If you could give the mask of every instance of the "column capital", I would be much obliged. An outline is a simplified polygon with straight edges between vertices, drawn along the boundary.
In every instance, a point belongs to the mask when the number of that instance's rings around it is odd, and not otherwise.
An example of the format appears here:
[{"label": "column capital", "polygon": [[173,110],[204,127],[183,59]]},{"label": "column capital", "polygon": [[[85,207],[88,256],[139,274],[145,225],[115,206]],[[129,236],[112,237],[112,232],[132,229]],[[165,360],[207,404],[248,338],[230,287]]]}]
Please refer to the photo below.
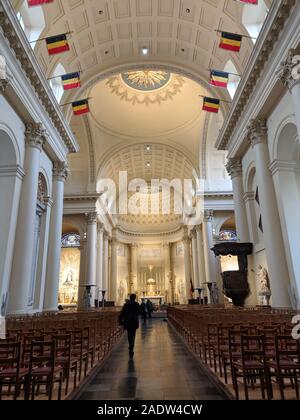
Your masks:
[{"label": "column capital", "polygon": [[53,176],[55,180],[61,181],[65,182],[67,180],[69,173],[69,166],[67,162],[54,162],[53,167]]},{"label": "column capital", "polygon": [[214,211],[211,209],[207,210],[205,210],[204,213],[204,222],[211,222],[213,218],[214,214]]},{"label": "column capital", "polygon": [[99,234],[103,233],[103,235],[105,231],[104,227],[104,224],[100,222],[97,224],[97,231]]},{"label": "column capital", "polygon": [[46,132],[41,123],[26,123],[25,130],[25,143],[27,147],[33,147],[38,149],[41,151],[46,141]]},{"label": "column capital", "polygon": [[300,61],[300,49],[290,49],[285,60],[281,64],[279,69],[277,73],[278,77],[281,81],[285,87],[287,87],[291,91],[295,85],[297,85],[300,81],[300,76],[298,72],[297,67]]},{"label": "column capital", "polygon": [[249,126],[247,127],[248,131],[248,133],[251,143],[252,147],[253,147],[257,144],[263,143],[267,143],[267,137],[268,131],[266,119],[262,118],[258,118],[256,119],[252,119],[250,122]]},{"label": "column capital", "polygon": [[241,177],[243,171],[241,161],[239,158],[230,158],[227,163],[226,166],[227,171],[231,178]]},{"label": "column capital", "polygon": [[3,95],[5,92],[7,88],[10,83],[10,80],[7,78],[0,78],[0,95]]},{"label": "column capital", "polygon": [[88,225],[92,225],[97,223],[98,213],[96,212],[91,212],[86,215],[87,219]]}]

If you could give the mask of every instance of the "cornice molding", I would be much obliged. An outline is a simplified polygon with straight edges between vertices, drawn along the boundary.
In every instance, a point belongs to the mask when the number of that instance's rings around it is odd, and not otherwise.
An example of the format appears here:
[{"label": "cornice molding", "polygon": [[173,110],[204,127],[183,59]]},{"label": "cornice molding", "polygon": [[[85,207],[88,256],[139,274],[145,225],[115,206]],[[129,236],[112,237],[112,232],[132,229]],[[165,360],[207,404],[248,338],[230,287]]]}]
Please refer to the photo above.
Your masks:
[{"label": "cornice molding", "polygon": [[180,226],[174,230],[157,233],[149,232],[134,232],[126,230],[123,228],[119,227],[118,230],[119,233],[126,235],[130,237],[137,237],[135,238],[146,237],[150,238],[153,237],[165,237],[179,233],[182,229],[182,227]]},{"label": "cornice molding", "polygon": [[219,135],[216,146],[220,150],[226,150],[230,140],[238,124],[240,118],[247,105],[256,86],[260,79],[263,70],[268,60],[276,45],[276,41],[279,39],[280,35],[284,28],[287,19],[290,15],[297,0],[278,0],[272,4],[265,26],[265,30],[260,34],[253,51],[243,78],[240,84],[237,92],[230,112]]},{"label": "cornice molding", "polygon": [[97,194],[88,194],[70,195],[65,195],[64,197],[64,201],[67,202],[95,202],[100,198],[101,194],[101,193]]},{"label": "cornice molding", "polygon": [[233,198],[233,192],[224,192],[212,191],[210,192],[205,192],[204,195],[205,198]]},{"label": "cornice molding", "polygon": [[78,145],[64,116],[61,111],[41,70],[37,60],[25,35],[19,28],[20,26],[15,13],[9,0],[2,0],[0,7],[0,25],[1,29],[22,69],[33,88],[42,105],[48,114],[54,126],[57,130],[65,145],[70,153],[76,153],[79,149]]}]

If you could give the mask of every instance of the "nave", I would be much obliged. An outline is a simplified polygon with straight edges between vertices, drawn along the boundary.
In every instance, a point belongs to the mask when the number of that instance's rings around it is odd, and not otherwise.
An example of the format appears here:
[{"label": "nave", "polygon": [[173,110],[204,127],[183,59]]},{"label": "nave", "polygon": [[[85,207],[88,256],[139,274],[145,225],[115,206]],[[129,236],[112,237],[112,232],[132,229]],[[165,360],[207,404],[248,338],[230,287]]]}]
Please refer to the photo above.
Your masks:
[{"label": "nave", "polygon": [[216,386],[208,376],[197,360],[189,351],[178,335],[170,325],[161,318],[155,318],[142,325],[137,333],[134,359],[128,357],[128,346],[126,336],[122,339],[121,343],[115,348],[110,356],[96,374],[89,384],[84,387],[77,398],[81,400],[212,400],[223,400],[229,398],[224,391]]}]

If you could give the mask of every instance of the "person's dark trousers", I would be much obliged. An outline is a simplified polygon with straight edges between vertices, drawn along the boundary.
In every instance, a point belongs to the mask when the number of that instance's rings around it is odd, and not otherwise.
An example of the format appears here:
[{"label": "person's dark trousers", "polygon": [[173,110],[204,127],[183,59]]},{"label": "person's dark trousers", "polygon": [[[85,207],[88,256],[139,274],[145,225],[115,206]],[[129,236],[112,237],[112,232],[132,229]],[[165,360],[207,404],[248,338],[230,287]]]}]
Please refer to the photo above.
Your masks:
[{"label": "person's dark trousers", "polygon": [[152,314],[150,310],[148,314],[150,315],[148,315],[150,320],[152,318]]},{"label": "person's dark trousers", "polygon": [[133,352],[135,343],[136,329],[129,329],[127,330],[128,334],[129,351],[129,352]]},{"label": "person's dark trousers", "polygon": [[142,316],[142,318],[144,322],[145,324],[146,322],[147,315],[145,312]]}]

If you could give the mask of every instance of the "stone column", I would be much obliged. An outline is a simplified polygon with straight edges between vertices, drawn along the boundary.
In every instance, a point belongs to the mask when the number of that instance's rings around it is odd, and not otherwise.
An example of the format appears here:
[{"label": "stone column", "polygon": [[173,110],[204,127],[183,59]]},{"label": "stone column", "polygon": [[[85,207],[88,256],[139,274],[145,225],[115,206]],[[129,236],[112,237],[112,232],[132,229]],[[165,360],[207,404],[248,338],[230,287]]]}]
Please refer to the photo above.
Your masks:
[{"label": "stone column", "polygon": [[198,265],[198,257],[197,240],[197,236],[196,231],[194,228],[191,233],[192,247],[192,256],[193,272],[194,284],[194,288],[199,288],[200,286],[199,268]]},{"label": "stone column", "polygon": [[255,157],[256,175],[260,198],[260,204],[262,215],[262,219],[266,252],[272,297],[272,305],[275,307],[289,307],[291,303],[288,295],[289,277],[288,269],[286,260],[280,221],[271,171],[269,170],[270,160],[269,156],[266,121],[262,119],[251,120],[249,128],[249,133],[252,146]]},{"label": "stone column", "polygon": [[229,159],[226,167],[229,174],[231,176],[233,188],[234,205],[235,213],[235,218],[237,231],[237,235],[238,239],[242,242],[249,242],[249,231],[247,221],[247,216],[245,204],[244,199],[243,178],[242,165],[240,159]]},{"label": "stone column", "polygon": [[293,60],[295,56],[300,56],[300,49],[295,50],[290,50],[286,59],[281,65],[279,72],[279,77],[282,82],[289,90],[292,96],[298,132],[298,136],[300,137],[300,111],[299,107],[300,99],[300,80],[297,69],[295,68],[299,61],[298,59]]},{"label": "stone column", "polygon": [[197,240],[197,249],[199,277],[200,287],[204,287],[204,283],[206,283],[205,265],[204,252],[204,248],[203,237],[202,226],[204,225],[199,225],[195,227]]},{"label": "stone column", "polygon": [[188,231],[187,227],[184,227],[183,232],[183,236],[184,256],[185,278],[186,286],[186,298],[187,302],[192,296],[191,295],[191,280],[192,276],[191,271],[190,248],[190,240],[188,236]]},{"label": "stone column", "polygon": [[113,229],[112,233],[111,252],[111,268],[110,289],[110,295],[112,300],[116,303],[117,299],[117,283],[118,279],[117,264],[117,245],[118,247],[117,238],[117,230]]},{"label": "stone column", "polygon": [[173,244],[171,243],[169,244],[170,252],[169,250],[170,258],[170,277],[169,281],[170,285],[170,296],[171,298],[170,303],[173,304],[175,303],[175,282],[174,271],[173,252]]},{"label": "stone column", "polygon": [[108,300],[108,233],[106,232],[104,232],[103,251],[103,281],[102,285],[103,289],[101,289],[106,291],[105,299]]},{"label": "stone column", "polygon": [[78,308],[83,310],[85,306],[83,296],[84,298],[84,294],[86,282],[87,254],[87,242],[86,238],[82,238],[80,241],[80,248],[79,246],[80,254],[80,269],[79,278],[78,299]]},{"label": "stone column", "polygon": [[[206,277],[207,283],[217,282],[216,269],[216,263],[214,254],[211,250],[214,244],[213,241],[213,210],[207,210],[204,212],[203,227],[203,231],[204,253],[205,265]],[[210,294],[208,288],[206,291],[208,298],[208,303],[210,303]]]},{"label": "stone column", "polygon": [[131,244],[131,279],[132,293],[136,293],[138,290],[137,280],[138,264],[138,260],[137,262],[138,256],[138,245],[136,244]]},{"label": "stone column", "polygon": [[61,248],[62,225],[63,219],[64,186],[68,175],[68,165],[64,162],[54,162],[53,173],[52,198],[53,203],[50,220],[49,239],[46,282],[45,288],[44,307],[45,311],[57,310],[58,303],[59,283]]},{"label": "stone column", "polygon": [[87,227],[87,260],[86,281],[86,285],[92,286],[91,289],[92,296],[91,301],[91,306],[94,306],[95,293],[96,287],[96,272],[97,250],[97,221],[98,215],[95,211],[87,215],[88,220]]},{"label": "stone column", "polygon": [[98,237],[97,238],[97,275],[96,286],[97,284],[96,291],[96,299],[98,299],[98,303],[102,301],[103,279],[103,267],[104,245],[104,229],[102,224],[100,223],[97,228]]},{"label": "stone column", "polygon": [[171,285],[172,279],[171,258],[171,254],[170,243],[164,243],[163,245],[164,259],[165,263],[164,278],[163,288],[160,288],[161,292],[161,295],[165,295],[165,292],[168,291],[168,296],[169,294],[169,286]]},{"label": "stone column", "polygon": [[8,313],[25,313],[33,309],[29,302],[29,297],[32,272],[32,267],[34,244],[34,233],[35,227],[39,172],[41,151],[45,142],[45,133],[41,124],[33,123],[26,124],[25,137],[25,144],[26,148],[25,153],[24,166],[25,176],[23,181],[18,216],[18,220],[15,241],[14,255],[11,278]]}]

